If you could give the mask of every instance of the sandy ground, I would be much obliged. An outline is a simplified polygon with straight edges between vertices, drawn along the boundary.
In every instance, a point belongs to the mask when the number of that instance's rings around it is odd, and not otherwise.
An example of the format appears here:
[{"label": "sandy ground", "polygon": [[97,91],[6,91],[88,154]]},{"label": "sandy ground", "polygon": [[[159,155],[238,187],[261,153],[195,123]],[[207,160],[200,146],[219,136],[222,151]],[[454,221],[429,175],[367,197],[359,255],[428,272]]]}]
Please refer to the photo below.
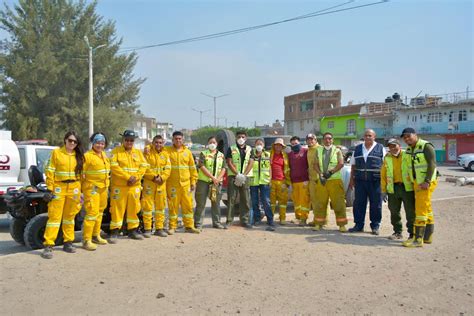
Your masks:
[{"label": "sandy ground", "polygon": [[[326,231],[317,232],[295,226],[278,227],[276,232],[265,232],[263,226],[250,231],[236,226],[226,232],[206,227],[200,236],[180,232],[167,238],[154,238],[142,241],[121,239],[119,244],[103,246],[93,253],[78,249],[77,254],[67,254],[57,247],[53,260],[43,260],[37,251],[27,251],[10,240],[5,218],[0,221],[0,292],[3,314],[190,314],[361,314],[367,315],[390,314],[474,314],[473,230],[474,186],[456,187],[441,180],[434,197],[436,228],[434,243],[421,249],[408,249],[401,247],[400,242],[386,239],[392,233],[388,208],[384,205],[381,235],[359,234],[341,234],[337,232],[333,213]],[[461,174],[454,167],[452,172],[443,174]],[[347,210],[352,225],[352,209]]]}]

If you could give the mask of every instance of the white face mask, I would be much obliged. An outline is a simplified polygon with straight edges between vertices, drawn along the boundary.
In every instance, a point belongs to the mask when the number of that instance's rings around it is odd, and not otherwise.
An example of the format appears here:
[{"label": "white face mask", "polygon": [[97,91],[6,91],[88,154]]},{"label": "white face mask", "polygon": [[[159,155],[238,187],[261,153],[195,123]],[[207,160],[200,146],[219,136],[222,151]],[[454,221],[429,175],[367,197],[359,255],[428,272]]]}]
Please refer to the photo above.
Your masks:
[{"label": "white face mask", "polygon": [[211,144],[208,144],[208,149],[212,151],[216,149],[217,145],[213,143],[209,143]]},{"label": "white face mask", "polygon": [[238,138],[237,142],[239,145],[243,145],[245,143],[245,139],[243,138]]},{"label": "white face mask", "polygon": [[261,145],[256,145],[256,147],[255,147],[258,152],[261,152],[263,150],[263,146]]},{"label": "white face mask", "polygon": [[327,151],[328,150],[332,147],[331,145],[329,146],[324,145],[324,147]]}]

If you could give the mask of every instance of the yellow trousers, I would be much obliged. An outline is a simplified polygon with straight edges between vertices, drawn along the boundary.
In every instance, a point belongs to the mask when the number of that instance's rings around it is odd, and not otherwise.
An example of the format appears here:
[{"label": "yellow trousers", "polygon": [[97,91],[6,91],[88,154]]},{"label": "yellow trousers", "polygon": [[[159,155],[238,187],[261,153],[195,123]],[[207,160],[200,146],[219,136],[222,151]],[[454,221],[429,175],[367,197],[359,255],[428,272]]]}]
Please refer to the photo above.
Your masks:
[{"label": "yellow trousers", "polygon": [[271,180],[270,187],[270,199],[271,209],[274,215],[276,210],[277,204],[279,209],[279,217],[280,221],[286,221],[286,213],[288,198],[288,187],[284,180]]},{"label": "yellow trousers", "polygon": [[75,221],[74,221],[76,214],[80,211],[81,207],[80,194],[81,194],[79,181],[71,183],[63,183],[59,182],[55,183],[53,191],[54,197],[48,204],[48,219],[44,235],[44,246],[54,246],[61,225],[62,223],[62,229],[64,240],[64,242],[74,242],[74,227]]},{"label": "yellow trousers", "polygon": [[180,186],[182,185],[174,185],[170,183],[167,183],[167,192],[169,215],[169,229],[177,229],[178,211],[181,206],[183,221],[185,228],[194,228],[193,207],[193,193],[190,188],[190,185]]},{"label": "yellow trousers", "polygon": [[316,197],[317,187],[316,185],[318,181],[316,180],[312,180],[310,179],[309,183],[309,187],[310,205],[310,210],[313,210],[313,215],[315,215],[316,211],[316,206],[317,202]]},{"label": "yellow trousers", "polygon": [[431,201],[432,194],[437,186],[437,180],[433,180],[427,190],[421,190],[415,180],[414,186],[415,198],[415,226],[426,226],[426,224],[434,224],[434,219]]},{"label": "yellow trousers", "polygon": [[310,201],[308,181],[304,182],[292,183],[293,190],[292,195],[293,202],[295,211],[295,215],[296,219],[305,220],[308,218],[308,214],[310,210],[309,205],[310,207]]},{"label": "yellow trousers", "polygon": [[152,225],[153,213],[155,216],[155,225],[156,229],[163,229],[164,225],[165,218],[166,198],[166,185],[164,184],[159,185],[151,181],[144,181],[142,198],[141,202],[142,206],[142,211],[144,226],[145,230],[152,230]]},{"label": "yellow trousers", "polygon": [[111,189],[111,193],[110,208],[111,218],[110,229],[120,229],[123,224],[123,219],[126,211],[127,230],[131,230],[137,228],[139,225],[139,221],[138,214],[140,210],[140,196],[141,188],[138,186],[113,186]]},{"label": "yellow trousers", "polygon": [[313,207],[315,216],[315,224],[321,225],[325,225],[327,221],[328,211],[328,203],[330,198],[336,217],[336,222],[338,226],[342,226],[347,224],[346,210],[345,195],[343,183],[341,179],[335,179],[333,180],[328,180],[325,185],[321,185],[320,181],[314,183],[316,187],[315,203]]},{"label": "yellow trousers", "polygon": [[84,220],[83,227],[83,241],[90,241],[93,235],[95,237],[100,235],[101,229],[102,219],[104,210],[107,206],[108,192],[108,187],[100,188],[94,185],[86,182],[83,186],[84,202],[84,206],[86,213]]}]

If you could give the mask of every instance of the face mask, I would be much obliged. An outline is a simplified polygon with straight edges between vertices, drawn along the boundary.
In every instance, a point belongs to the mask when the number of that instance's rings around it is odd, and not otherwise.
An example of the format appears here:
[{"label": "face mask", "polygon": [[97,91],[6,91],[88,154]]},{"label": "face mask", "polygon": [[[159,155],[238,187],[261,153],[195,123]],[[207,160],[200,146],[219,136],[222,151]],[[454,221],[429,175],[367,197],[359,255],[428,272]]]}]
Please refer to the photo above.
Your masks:
[{"label": "face mask", "polygon": [[332,146],[331,145],[329,146],[324,145],[324,147],[326,150],[330,150]]},{"label": "face mask", "polygon": [[300,144],[296,144],[296,145],[291,146],[292,151],[296,153],[300,151],[301,147],[301,146]]},{"label": "face mask", "polygon": [[261,152],[263,150],[263,146],[262,145],[258,145],[255,147],[258,152]]},{"label": "face mask", "polygon": [[216,149],[217,146],[215,145],[217,144],[211,143],[209,144],[208,145],[208,149],[212,151]]},{"label": "face mask", "polygon": [[245,143],[245,139],[241,138],[240,137],[237,141],[237,142],[239,145],[243,145]]}]

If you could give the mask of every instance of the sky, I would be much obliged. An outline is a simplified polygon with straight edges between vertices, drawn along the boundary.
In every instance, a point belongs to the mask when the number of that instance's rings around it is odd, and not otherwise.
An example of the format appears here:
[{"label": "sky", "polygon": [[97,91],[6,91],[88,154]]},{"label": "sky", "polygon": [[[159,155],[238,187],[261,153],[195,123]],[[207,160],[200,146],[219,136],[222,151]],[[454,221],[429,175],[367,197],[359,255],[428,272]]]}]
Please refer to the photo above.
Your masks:
[{"label": "sky", "polygon": [[[409,98],[420,93],[439,94],[466,90],[467,85],[474,91],[473,12],[473,1],[449,0],[392,0],[374,6],[282,24],[250,32],[205,41],[153,48],[138,51],[138,62],[134,72],[136,77],[147,78],[140,91],[139,105],[142,112],[160,121],[173,123],[176,129],[199,127],[199,114],[191,109],[208,110],[213,109],[213,100],[201,94],[217,95],[230,94],[217,100],[217,116],[221,125],[237,125],[250,127],[256,124],[269,124],[284,117],[284,96],[312,90],[317,82],[325,89],[342,89],[342,104],[381,101],[396,92]],[[250,0],[240,1],[100,0],[97,8],[99,14],[116,22],[117,33],[123,40],[123,47],[155,44],[271,22],[320,10],[346,1]],[[203,125],[213,124],[213,110],[202,115]],[[358,0],[347,6],[371,3],[379,0]]]}]

